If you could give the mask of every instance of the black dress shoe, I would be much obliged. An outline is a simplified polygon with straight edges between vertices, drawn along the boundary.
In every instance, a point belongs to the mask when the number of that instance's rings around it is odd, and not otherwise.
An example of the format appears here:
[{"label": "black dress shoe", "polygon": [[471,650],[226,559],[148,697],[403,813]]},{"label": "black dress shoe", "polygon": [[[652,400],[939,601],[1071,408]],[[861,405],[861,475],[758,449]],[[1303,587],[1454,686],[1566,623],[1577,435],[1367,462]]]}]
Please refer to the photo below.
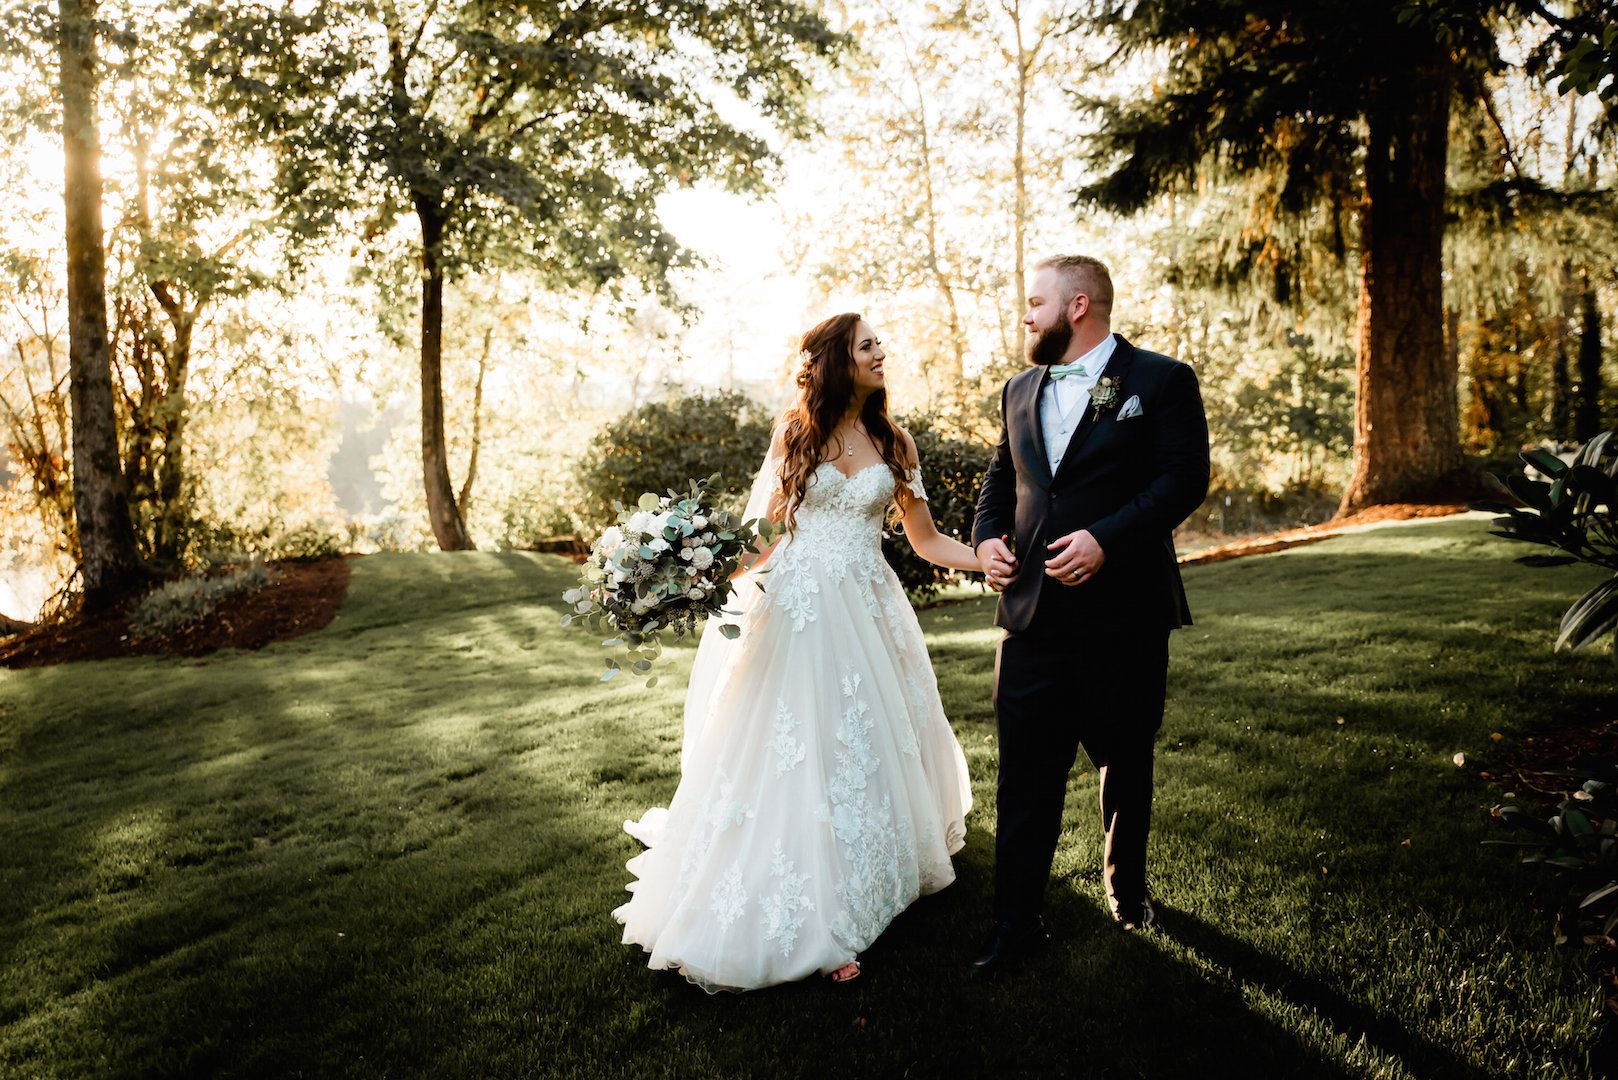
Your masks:
[{"label": "black dress shoe", "polygon": [[1145,899],[1134,913],[1127,913],[1121,909],[1113,913],[1114,924],[1122,931],[1131,933],[1151,930],[1156,927],[1158,919],[1156,908],[1150,899]]},{"label": "black dress shoe", "polygon": [[1049,938],[1041,920],[1036,919],[1021,922],[1003,921],[997,922],[983,950],[966,968],[968,974],[977,977],[988,977],[999,972],[1012,963],[1034,951]]}]

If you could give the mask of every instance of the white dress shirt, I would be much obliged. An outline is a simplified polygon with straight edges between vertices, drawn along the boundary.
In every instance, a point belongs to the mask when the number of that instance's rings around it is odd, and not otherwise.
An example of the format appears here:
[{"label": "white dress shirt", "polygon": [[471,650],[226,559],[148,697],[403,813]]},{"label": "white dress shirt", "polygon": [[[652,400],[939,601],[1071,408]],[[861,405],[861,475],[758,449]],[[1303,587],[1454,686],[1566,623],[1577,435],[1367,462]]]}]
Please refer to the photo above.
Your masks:
[{"label": "white dress shirt", "polygon": [[1116,347],[1116,336],[1110,333],[1101,343],[1078,359],[1084,370],[1083,374],[1074,374],[1061,379],[1046,378],[1039,404],[1040,421],[1051,473],[1054,474],[1089,404],[1092,389],[1103,373],[1106,365]]}]

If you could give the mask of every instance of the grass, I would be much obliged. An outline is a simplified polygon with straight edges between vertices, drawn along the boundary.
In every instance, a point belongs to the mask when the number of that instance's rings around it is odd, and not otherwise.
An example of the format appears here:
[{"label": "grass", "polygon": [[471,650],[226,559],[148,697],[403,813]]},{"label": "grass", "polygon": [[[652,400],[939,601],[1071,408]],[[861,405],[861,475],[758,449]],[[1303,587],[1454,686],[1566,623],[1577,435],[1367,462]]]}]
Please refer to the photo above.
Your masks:
[{"label": "grass", "polygon": [[1486,753],[1491,731],[1523,732],[1612,707],[1618,680],[1605,657],[1550,653],[1555,619],[1589,574],[1522,569],[1477,520],[1364,532],[1274,555],[1191,568],[1186,575],[1198,624],[1176,635],[1150,860],[1167,932],[1143,939],[1115,934],[1103,920],[1094,770],[1074,780],[1049,905],[1051,952],[989,988],[956,975],[987,926],[992,867],[994,755],[989,689],[996,636],[987,597],[922,613],[946,705],[969,757],[977,800],[956,884],[905,912],[867,955],[866,976],[847,988],[816,982],[711,999],[622,945],[612,919],[635,847],[619,823],[670,796],[677,780],[681,676],[652,689],[598,685],[595,641],[556,626],[573,568],[552,557],[511,554],[372,556],[356,562],[350,598],[327,630],[260,651],[189,660],[123,660],[0,673],[0,1075],[565,1076],[981,1075],[1356,1077],[1590,1076],[1600,994],[1577,955],[1558,952],[1524,898],[1531,876],[1483,840],[1493,793],[1451,757]]}]

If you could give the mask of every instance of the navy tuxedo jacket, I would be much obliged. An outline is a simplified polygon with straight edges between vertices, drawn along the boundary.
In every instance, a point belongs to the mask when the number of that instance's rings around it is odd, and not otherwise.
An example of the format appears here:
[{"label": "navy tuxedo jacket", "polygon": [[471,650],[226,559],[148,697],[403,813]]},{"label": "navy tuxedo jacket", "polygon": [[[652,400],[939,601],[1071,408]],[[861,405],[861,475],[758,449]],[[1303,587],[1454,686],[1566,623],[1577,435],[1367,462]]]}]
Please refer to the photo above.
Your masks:
[{"label": "navy tuxedo jacket", "polygon": [[[1171,533],[1202,502],[1210,482],[1208,429],[1196,376],[1190,365],[1134,347],[1120,335],[1102,376],[1119,380],[1117,402],[1099,415],[1091,402],[1053,476],[1041,429],[1038,404],[1048,369],[1036,366],[1009,379],[1002,390],[1000,439],[980,489],[973,530],[974,547],[991,538],[1012,534],[1019,564],[1016,581],[1001,594],[995,623],[1011,632],[1082,634],[1086,628],[1168,630],[1191,623]],[[1061,536],[1087,528],[1106,556],[1100,572],[1081,585],[1066,585],[1045,575],[1047,544]],[[1118,414],[1131,397],[1139,397],[1141,415],[1119,420]]]}]

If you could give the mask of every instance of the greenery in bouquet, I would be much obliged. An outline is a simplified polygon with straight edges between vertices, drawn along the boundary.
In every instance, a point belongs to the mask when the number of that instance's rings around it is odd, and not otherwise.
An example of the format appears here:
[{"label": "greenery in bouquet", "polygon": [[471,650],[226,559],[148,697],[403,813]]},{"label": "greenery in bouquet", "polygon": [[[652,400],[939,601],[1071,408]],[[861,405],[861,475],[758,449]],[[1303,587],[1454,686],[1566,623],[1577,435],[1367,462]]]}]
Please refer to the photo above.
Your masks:
[{"label": "greenery in bouquet", "polygon": [[[691,481],[685,492],[643,493],[634,507],[618,507],[617,521],[596,539],[581,571],[581,585],[562,594],[573,610],[561,619],[563,626],[579,623],[596,633],[610,635],[601,643],[608,652],[603,682],[613,678],[626,668],[655,686],[657,676],[650,674],[668,637],[679,641],[710,616],[735,614],[724,609],[733,592],[732,576],[758,540],[767,545],[779,532],[767,518],[743,521],[739,515],[713,505],[707,490],[721,479],[718,475]],[[732,640],[740,634],[739,625],[722,624],[719,631]]]}]

